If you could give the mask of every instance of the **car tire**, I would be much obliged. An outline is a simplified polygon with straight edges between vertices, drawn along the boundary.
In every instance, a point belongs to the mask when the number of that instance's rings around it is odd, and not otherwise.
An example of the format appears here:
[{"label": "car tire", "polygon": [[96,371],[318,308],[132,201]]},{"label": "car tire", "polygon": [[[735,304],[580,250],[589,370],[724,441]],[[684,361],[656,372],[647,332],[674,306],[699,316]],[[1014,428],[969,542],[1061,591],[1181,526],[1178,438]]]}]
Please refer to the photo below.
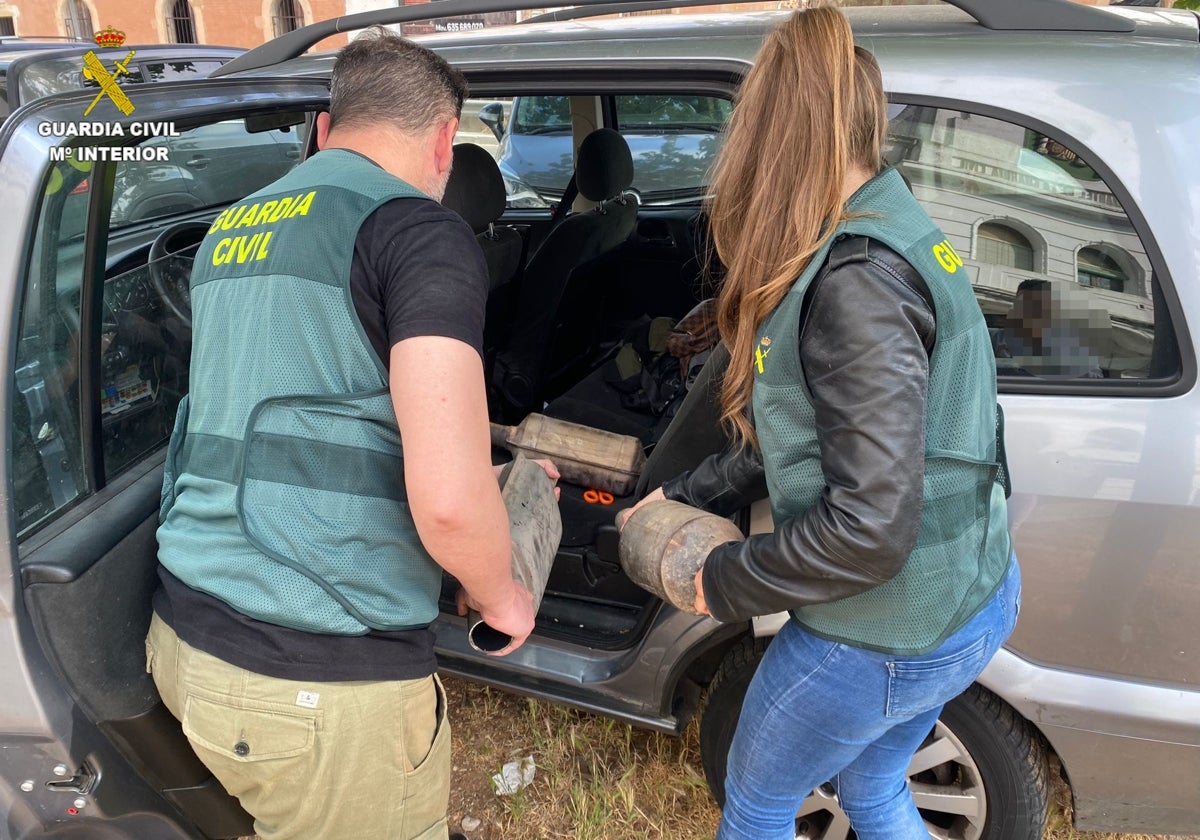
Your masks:
[{"label": "car tire", "polygon": [[[1045,828],[1049,791],[1049,772],[1046,743],[1038,731],[995,695],[978,685],[974,685],[946,706],[933,732],[919,751],[947,759],[909,779],[910,786],[933,837],[969,840],[1040,840]],[[726,653],[708,690],[700,724],[701,761],[712,794],[719,805],[724,803],[725,764],[747,687],[770,640],[746,637]],[[806,799],[797,816],[797,840],[849,840],[855,837],[830,785],[823,785]],[[953,809],[925,808],[923,803],[946,802],[947,793],[954,797]]]}]

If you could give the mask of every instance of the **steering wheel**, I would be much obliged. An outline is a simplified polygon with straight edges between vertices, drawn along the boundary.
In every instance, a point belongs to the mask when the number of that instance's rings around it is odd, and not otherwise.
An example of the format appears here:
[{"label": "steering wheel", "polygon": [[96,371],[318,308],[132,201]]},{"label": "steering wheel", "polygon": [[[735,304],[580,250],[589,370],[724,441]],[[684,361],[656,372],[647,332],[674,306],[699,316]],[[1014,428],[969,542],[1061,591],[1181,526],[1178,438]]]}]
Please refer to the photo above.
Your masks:
[{"label": "steering wheel", "polygon": [[184,257],[187,251],[193,252],[208,231],[211,223],[200,221],[186,221],[169,226],[156,237],[151,246],[148,265],[151,283],[162,304],[190,330],[191,324],[190,278],[191,270],[190,262],[172,257]]}]

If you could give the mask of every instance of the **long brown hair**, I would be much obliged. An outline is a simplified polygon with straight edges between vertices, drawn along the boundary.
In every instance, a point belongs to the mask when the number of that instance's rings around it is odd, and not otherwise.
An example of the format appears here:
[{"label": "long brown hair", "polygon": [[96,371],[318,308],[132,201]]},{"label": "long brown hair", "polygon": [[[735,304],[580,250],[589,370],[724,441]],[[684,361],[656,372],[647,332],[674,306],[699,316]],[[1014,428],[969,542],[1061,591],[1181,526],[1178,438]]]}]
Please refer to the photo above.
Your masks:
[{"label": "long brown hair", "polygon": [[727,272],[718,299],[718,328],[733,358],[722,385],[722,421],[738,440],[755,444],[755,433],[746,413],[753,383],[752,356],[760,325],[776,307],[845,214],[842,192],[849,167],[862,166],[872,173],[878,172],[887,113],[878,66],[871,54],[855,47],[847,19],[834,8],[821,7],[795,13],[768,35],[740,89],[712,179],[714,197],[709,206],[714,244]]}]

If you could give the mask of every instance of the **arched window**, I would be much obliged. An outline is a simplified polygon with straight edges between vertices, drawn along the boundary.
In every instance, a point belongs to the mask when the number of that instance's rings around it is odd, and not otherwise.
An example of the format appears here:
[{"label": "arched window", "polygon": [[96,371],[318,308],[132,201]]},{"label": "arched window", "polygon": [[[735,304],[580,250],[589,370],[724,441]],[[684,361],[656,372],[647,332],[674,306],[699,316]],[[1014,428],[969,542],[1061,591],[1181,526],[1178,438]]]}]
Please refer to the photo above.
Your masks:
[{"label": "arched window", "polygon": [[174,43],[198,43],[194,17],[189,0],[174,0],[170,3],[167,19],[167,32],[169,40]]},{"label": "arched window", "polygon": [[1080,249],[1077,255],[1077,279],[1080,286],[1104,289],[1120,292],[1125,292],[1129,283],[1129,277],[1126,271],[1117,260],[1097,247],[1089,246]]},{"label": "arched window", "polygon": [[1032,244],[1023,234],[1006,225],[996,222],[985,222],[977,229],[977,257],[981,262],[1028,271],[1035,270],[1035,253]]},{"label": "arched window", "polygon": [[91,41],[95,31],[89,10],[82,0],[67,0],[63,5],[63,14],[66,33],[67,37],[78,40]]},{"label": "arched window", "polygon": [[303,13],[299,0],[276,0],[274,7],[273,20],[275,37],[295,30],[305,25]]}]

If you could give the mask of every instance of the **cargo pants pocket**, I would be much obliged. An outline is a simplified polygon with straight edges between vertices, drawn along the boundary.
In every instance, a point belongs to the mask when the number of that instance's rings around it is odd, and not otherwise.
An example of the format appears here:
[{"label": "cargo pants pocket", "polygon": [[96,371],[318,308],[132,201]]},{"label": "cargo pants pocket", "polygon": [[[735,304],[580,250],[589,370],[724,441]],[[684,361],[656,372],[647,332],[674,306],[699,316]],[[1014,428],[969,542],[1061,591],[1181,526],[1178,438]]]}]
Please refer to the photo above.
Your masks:
[{"label": "cargo pants pocket", "polygon": [[307,801],[312,799],[308,789],[312,774],[311,762],[322,712],[274,702],[225,695],[190,688],[184,701],[182,718],[183,730],[199,757],[230,794],[234,795],[256,819],[256,826],[286,826],[303,818]]},{"label": "cargo pants pocket", "polygon": [[[405,794],[401,812],[403,827],[400,836],[417,840],[432,840],[445,837],[451,770],[451,736],[445,691],[439,678],[435,674],[432,679],[436,700],[433,732],[428,739],[414,737],[421,728],[428,734],[428,722],[422,728],[419,722],[420,707],[427,709],[428,698],[417,696],[405,700],[405,735],[399,748],[405,752]],[[416,741],[422,741],[429,745],[423,755]]]}]

